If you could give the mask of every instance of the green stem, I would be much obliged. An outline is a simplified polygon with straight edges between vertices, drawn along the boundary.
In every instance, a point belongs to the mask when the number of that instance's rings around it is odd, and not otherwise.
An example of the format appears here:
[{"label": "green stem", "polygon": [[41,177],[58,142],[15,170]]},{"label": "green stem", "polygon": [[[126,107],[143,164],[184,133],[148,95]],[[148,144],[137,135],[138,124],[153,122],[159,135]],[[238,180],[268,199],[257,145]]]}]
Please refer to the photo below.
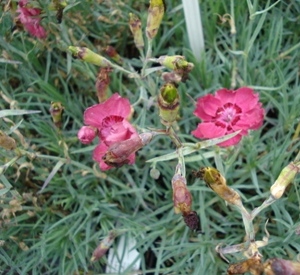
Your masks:
[{"label": "green stem", "polygon": [[149,59],[151,57],[152,53],[152,41],[153,41],[152,39],[148,39],[148,43],[146,56],[144,60],[143,61],[143,65],[141,73],[142,79],[145,75],[145,70],[146,70]]}]

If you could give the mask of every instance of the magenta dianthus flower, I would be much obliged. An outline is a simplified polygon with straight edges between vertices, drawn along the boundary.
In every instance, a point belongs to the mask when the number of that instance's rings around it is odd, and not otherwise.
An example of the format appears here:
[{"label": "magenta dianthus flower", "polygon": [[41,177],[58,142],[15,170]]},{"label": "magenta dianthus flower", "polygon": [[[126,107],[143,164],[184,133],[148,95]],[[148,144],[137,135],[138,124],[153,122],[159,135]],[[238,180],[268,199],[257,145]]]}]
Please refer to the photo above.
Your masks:
[{"label": "magenta dianthus flower", "polygon": [[18,18],[26,30],[32,35],[39,38],[45,38],[47,35],[45,29],[40,25],[41,17],[40,19],[41,9],[37,8],[33,8],[27,7],[28,3],[28,0],[20,0],[18,4],[18,7],[17,11],[19,14]]},{"label": "magenta dianthus flower", "polygon": [[[93,159],[98,162],[101,170],[107,170],[113,168],[113,167],[106,164],[103,158],[110,146],[121,141],[128,140],[138,135],[135,129],[127,120],[131,113],[131,106],[129,100],[115,93],[109,99],[102,103],[94,105],[86,109],[84,113],[84,122],[87,126],[83,126],[78,133],[78,137],[82,143],[87,143],[92,141],[93,137],[90,132],[86,127],[92,127],[98,130],[98,135],[100,142],[95,149],[93,153]],[[123,163],[133,164],[135,160],[135,153],[131,153]]]},{"label": "magenta dianthus flower", "polygon": [[196,137],[202,139],[210,139],[220,137],[241,130],[239,134],[228,140],[217,145],[225,147],[237,144],[243,136],[248,134],[248,130],[255,130],[261,127],[263,122],[265,112],[259,100],[259,95],[251,89],[247,87],[243,87],[233,91],[234,90],[220,89],[213,95],[209,94],[202,97],[197,100],[196,108],[194,114],[202,120],[202,121],[192,133]]}]

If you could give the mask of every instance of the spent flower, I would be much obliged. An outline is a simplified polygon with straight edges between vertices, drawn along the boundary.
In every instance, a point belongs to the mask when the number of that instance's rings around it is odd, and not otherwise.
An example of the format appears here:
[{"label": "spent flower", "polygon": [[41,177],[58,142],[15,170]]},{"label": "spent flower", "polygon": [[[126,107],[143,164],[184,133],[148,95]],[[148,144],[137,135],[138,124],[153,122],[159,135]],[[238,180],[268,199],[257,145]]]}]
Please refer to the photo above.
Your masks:
[{"label": "spent flower", "polygon": [[129,16],[129,27],[134,39],[134,42],[136,46],[138,49],[142,49],[144,46],[144,41],[141,26],[142,25],[141,22],[140,18],[136,15],[132,13],[130,13]]},{"label": "spent flower", "polygon": [[262,125],[265,113],[261,103],[259,101],[259,95],[253,92],[253,90],[247,87],[243,87],[233,91],[234,90],[221,89],[217,91],[215,95],[208,94],[198,99],[194,113],[198,117],[203,121],[199,125],[192,133],[196,137],[202,139],[210,139],[220,137],[241,130],[239,134],[228,140],[217,144],[220,146],[229,146],[237,144],[243,136],[248,134],[248,130],[258,130]]},{"label": "spent flower", "polygon": [[46,38],[47,34],[44,28],[40,25],[41,18],[40,16],[42,11],[38,8],[34,8],[30,7],[28,0],[20,0],[18,3],[18,8],[16,12],[20,14],[16,17],[24,27],[31,35],[36,37],[39,38]]},{"label": "spent flower", "polygon": [[146,34],[148,38],[148,39],[152,39],[156,36],[161,23],[162,19],[164,15],[165,9],[165,5],[163,0],[150,0],[150,5],[148,10],[148,14],[146,30]]}]

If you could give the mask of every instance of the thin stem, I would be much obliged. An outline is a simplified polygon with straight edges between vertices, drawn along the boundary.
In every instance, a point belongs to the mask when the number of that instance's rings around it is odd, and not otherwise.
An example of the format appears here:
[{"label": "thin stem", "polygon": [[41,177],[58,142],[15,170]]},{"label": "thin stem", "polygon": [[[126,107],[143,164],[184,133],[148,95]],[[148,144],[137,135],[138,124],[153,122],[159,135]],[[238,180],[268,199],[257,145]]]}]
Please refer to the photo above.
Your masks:
[{"label": "thin stem", "polygon": [[146,56],[143,62],[143,65],[141,73],[142,79],[145,75],[145,71],[150,57],[151,57],[152,53],[152,42],[153,40],[148,38],[148,43]]}]

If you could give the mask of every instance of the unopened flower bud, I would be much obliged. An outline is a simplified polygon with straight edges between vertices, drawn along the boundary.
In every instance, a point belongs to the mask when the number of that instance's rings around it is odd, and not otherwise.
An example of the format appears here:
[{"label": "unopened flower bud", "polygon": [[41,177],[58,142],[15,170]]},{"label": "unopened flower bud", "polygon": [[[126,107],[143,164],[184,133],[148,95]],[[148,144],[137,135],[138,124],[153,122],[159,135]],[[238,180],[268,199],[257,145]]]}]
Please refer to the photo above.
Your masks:
[{"label": "unopened flower bud", "polygon": [[102,67],[111,67],[111,62],[102,56],[96,53],[85,47],[79,47],[69,46],[69,50],[72,54],[73,56],[78,58],[86,62]]},{"label": "unopened flower bud", "polygon": [[4,133],[5,132],[0,131],[0,147],[5,148],[7,150],[12,150],[16,148],[16,144],[15,140]]},{"label": "unopened flower bud", "polygon": [[118,53],[115,48],[109,45],[110,46],[107,46],[104,50],[104,51],[107,55],[108,56],[113,60],[118,63],[121,64],[123,63],[123,61],[121,57]]},{"label": "unopened flower bud", "polygon": [[173,122],[177,121],[176,120],[180,105],[179,99],[179,95],[177,89],[173,83],[166,83],[160,90],[158,97],[159,116],[161,117],[161,121],[163,125],[170,126]]},{"label": "unopened flower bud", "polygon": [[148,14],[146,30],[146,34],[149,39],[152,39],[156,36],[161,23],[162,19],[164,15],[165,9],[164,1],[162,0],[150,0],[150,5],[148,10]]},{"label": "unopened flower bud", "polygon": [[106,153],[103,157],[104,162],[109,166],[118,167],[128,163],[128,157],[149,143],[152,139],[154,135],[153,133],[143,133],[139,135],[135,135],[129,139],[114,143],[109,147]]},{"label": "unopened flower bud", "polygon": [[226,180],[220,173],[217,169],[210,167],[205,167],[194,173],[195,176],[198,177],[206,182],[206,183],[213,191],[230,204],[239,205],[241,204],[241,200],[240,196],[236,191],[231,188],[227,186]]},{"label": "unopened flower bud", "polygon": [[51,102],[50,111],[51,116],[54,123],[57,128],[61,128],[62,124],[62,116],[64,108],[61,102]]},{"label": "unopened flower bud", "polygon": [[192,198],[191,194],[187,188],[186,183],[186,179],[182,176],[179,174],[175,174],[172,180],[173,197],[174,211],[177,214],[181,213],[185,215],[191,212]]},{"label": "unopened flower bud", "polygon": [[150,177],[156,180],[160,177],[160,171],[158,169],[154,168],[153,167],[150,171]]},{"label": "unopened flower bud", "polygon": [[264,269],[265,275],[299,275],[300,273],[300,263],[287,260],[286,260],[275,258],[267,260],[264,264]]},{"label": "unopened flower bud", "polygon": [[135,45],[138,49],[142,49],[144,46],[144,41],[141,26],[141,21],[139,17],[137,15],[130,13],[129,16],[129,27],[133,36]]},{"label": "unopened flower bud", "polygon": [[96,81],[95,86],[96,89],[99,102],[100,103],[104,102],[108,97],[107,93],[109,84],[110,84],[110,79],[109,74],[112,70],[112,68],[108,67],[103,67],[105,68],[100,68]]},{"label": "unopened flower bud", "polygon": [[86,144],[88,144],[92,142],[95,137],[96,137],[98,132],[97,128],[96,128],[92,126],[83,126],[78,132],[77,136],[81,143]]},{"label": "unopened flower bud", "polygon": [[106,253],[113,243],[117,235],[112,231],[110,231],[108,235],[102,240],[98,246],[94,251],[92,256],[90,260],[92,262],[94,262],[98,260]]},{"label": "unopened flower bud", "polygon": [[275,197],[273,198],[277,199],[281,198],[284,192],[287,187],[294,179],[298,172],[299,174],[300,170],[300,162],[296,164],[292,162],[284,168],[283,169],[275,182],[271,187],[270,190],[272,197]]}]

